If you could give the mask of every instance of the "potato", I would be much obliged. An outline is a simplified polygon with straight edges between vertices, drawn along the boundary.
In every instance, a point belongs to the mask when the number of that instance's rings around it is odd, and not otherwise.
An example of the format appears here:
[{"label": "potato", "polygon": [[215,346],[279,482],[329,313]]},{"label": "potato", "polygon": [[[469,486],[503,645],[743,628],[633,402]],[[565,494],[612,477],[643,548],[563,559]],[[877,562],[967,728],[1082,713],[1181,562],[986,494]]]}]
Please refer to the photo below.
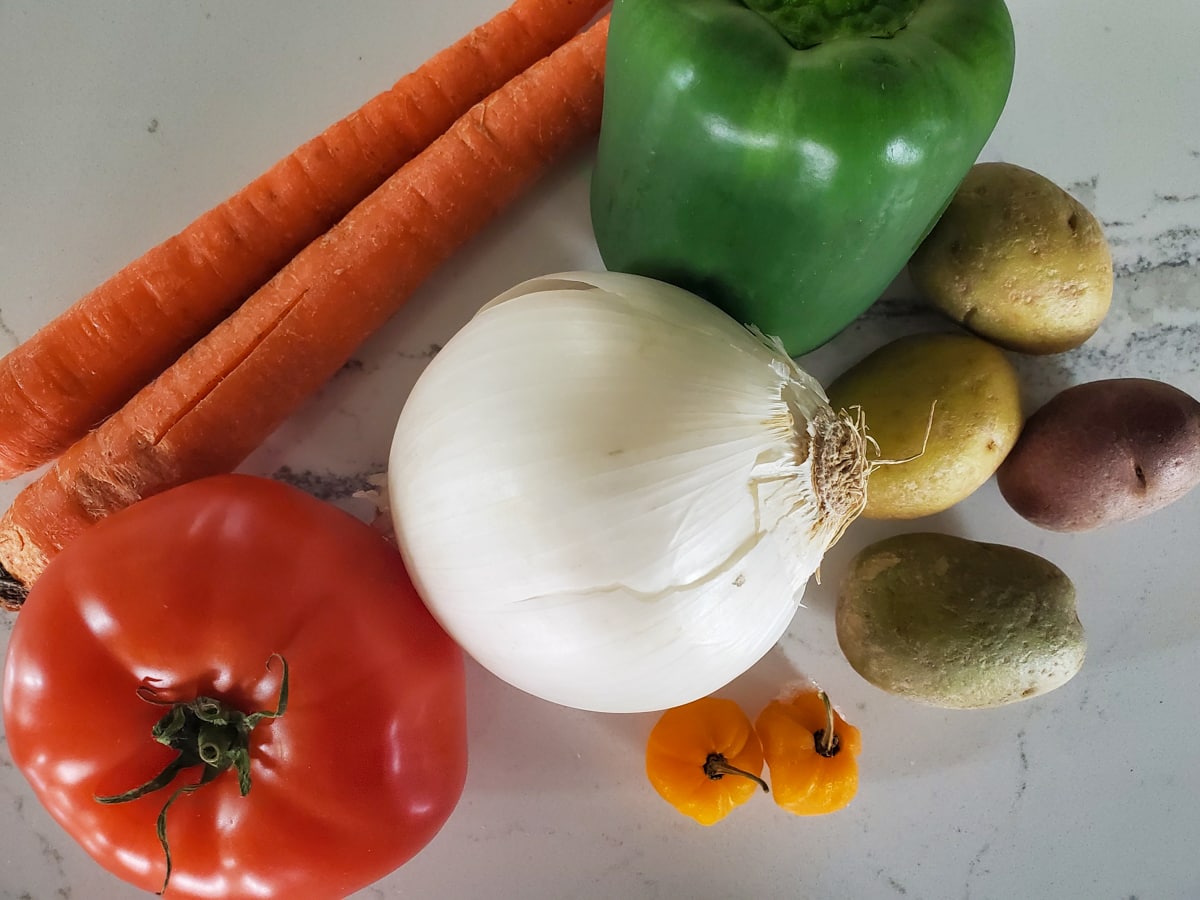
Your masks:
[{"label": "potato", "polygon": [[1065,389],[1030,417],[1018,442],[996,475],[1003,498],[1020,516],[1045,529],[1066,532],[1085,531],[1138,518],[1174,502],[1200,483],[1200,404],[1188,394],[1168,384],[1148,379],[1129,378],[1094,381]]},{"label": "potato", "polygon": [[[875,519],[909,519],[941,512],[970,495],[990,477],[1017,440],[1022,420],[1017,372],[1002,351],[985,341],[965,333],[912,335],[889,343],[859,362],[832,383],[827,391],[834,409],[861,407],[869,435],[876,441],[882,458],[896,460],[918,457],[902,464],[878,466],[870,473],[864,516]],[[928,444],[921,451],[928,428]]]},{"label": "potato", "polygon": [[868,546],[855,557],[840,589],[836,613],[837,638],[845,656],[856,671],[878,688],[931,705],[952,708],[994,707],[1042,694],[1067,682],[1082,666],[1087,644],[1076,610],[1075,588],[1069,578],[1053,564],[1025,550],[936,533],[913,533],[892,537]]},{"label": "potato", "polygon": [[1112,300],[1113,274],[1110,250],[1099,222],[1081,203],[1040,174],[1008,163],[980,163],[970,170],[941,218],[910,260],[909,271],[914,284],[935,308],[973,332],[1008,349],[1035,354],[1059,353],[1082,344],[1099,328]]}]

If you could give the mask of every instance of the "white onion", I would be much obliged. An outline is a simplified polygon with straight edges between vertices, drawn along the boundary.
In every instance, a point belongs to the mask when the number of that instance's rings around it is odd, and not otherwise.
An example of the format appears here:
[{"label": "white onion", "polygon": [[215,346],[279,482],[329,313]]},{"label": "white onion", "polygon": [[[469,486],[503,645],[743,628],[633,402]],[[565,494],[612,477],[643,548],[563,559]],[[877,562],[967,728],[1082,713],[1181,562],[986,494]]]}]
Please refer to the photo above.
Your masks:
[{"label": "white onion", "polygon": [[389,462],[388,487],[397,539],[417,588],[443,627],[484,667],[521,690],[568,707],[613,712],[657,711],[710,694],[747,670],[777,642],[793,618],[803,589],[825,552],[863,507],[868,469],[861,428],[844,413],[834,414],[820,386],[779,348],[689,292],[652,280],[621,273],[574,273],[547,276],[523,283],[487,304],[440,351],[418,380],[399,418]]}]

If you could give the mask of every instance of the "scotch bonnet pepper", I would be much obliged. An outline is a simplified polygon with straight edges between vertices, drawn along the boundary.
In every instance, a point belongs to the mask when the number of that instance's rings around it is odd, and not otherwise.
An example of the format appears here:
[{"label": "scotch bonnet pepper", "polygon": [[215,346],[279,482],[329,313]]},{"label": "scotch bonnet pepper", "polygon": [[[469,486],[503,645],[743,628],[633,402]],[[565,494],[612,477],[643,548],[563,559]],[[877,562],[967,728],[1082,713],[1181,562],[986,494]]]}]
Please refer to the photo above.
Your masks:
[{"label": "scotch bonnet pepper", "polygon": [[611,15],[602,124],[590,205],[597,242],[606,267],[674,282],[709,299],[738,319],[779,337],[794,356],[829,341],[881,295],[931,228],[987,142],[1008,98],[1015,58],[1012,22],[1003,0],[615,0]]}]

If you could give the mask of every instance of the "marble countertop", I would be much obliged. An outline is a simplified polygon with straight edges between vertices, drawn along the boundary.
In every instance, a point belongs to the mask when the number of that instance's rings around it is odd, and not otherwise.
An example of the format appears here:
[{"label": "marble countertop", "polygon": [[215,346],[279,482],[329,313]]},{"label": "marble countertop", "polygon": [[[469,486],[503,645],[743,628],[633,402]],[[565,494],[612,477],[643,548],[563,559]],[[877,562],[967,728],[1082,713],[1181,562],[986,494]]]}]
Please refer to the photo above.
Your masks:
[{"label": "marble countertop", "polygon": [[[861,791],[849,810],[822,819],[798,819],[762,802],[707,830],[678,815],[652,793],[642,774],[642,746],[653,716],[603,716],[566,710],[518,693],[473,664],[469,668],[471,767],[462,802],[438,837],[412,861],[359,898],[853,898],[857,900],[1184,900],[1199,897],[1200,772],[1196,742],[1200,718],[1199,491],[1147,519],[1081,536],[1054,535],[1025,524],[1003,503],[992,482],[950,512],[913,524],[857,522],[825,561],[825,572],[838,573],[856,550],[883,535],[921,527],[1022,547],[1056,561],[1077,583],[1090,652],[1082,673],[1046,696],[987,712],[928,709],[881,692],[855,675],[838,651],[832,624],[834,576],[811,588],[785,640],[726,694],[757,703],[798,670],[817,678],[864,733]],[[0,351],[7,351],[105,276],[246,182],[266,166],[502,6],[502,0],[353,1],[337,8],[314,0],[67,3],[11,0],[0,5]],[[1076,351],[1050,358],[1016,358],[1031,409],[1068,384],[1114,375],[1160,378],[1200,397],[1200,65],[1195,61],[1200,7],[1188,0],[1135,4],[1110,0],[1009,0],[1017,31],[1018,63],[1009,104],[983,156],[1031,167],[1067,188],[1099,216],[1112,243],[1117,276],[1112,312],[1096,337]],[[278,477],[365,516],[352,494],[383,467],[395,418],[421,367],[481,303],[528,276],[600,265],[586,213],[590,157],[586,153],[560,168],[438,273],[326,388],[245,463],[244,470]],[[44,812],[0,742],[0,897],[4,900],[119,900],[139,895],[95,865]],[[862,320],[802,363],[824,381],[889,338],[941,325],[919,307],[902,277]],[[24,481],[0,484],[0,502],[8,503]],[[13,624],[0,618],[0,651]]]}]

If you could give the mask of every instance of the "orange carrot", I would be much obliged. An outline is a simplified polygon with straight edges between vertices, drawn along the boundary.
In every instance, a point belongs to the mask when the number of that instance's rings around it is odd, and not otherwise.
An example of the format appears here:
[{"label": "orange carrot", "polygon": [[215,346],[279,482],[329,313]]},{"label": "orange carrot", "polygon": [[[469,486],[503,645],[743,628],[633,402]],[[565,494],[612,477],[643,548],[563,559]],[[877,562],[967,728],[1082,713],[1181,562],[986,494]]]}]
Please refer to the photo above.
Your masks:
[{"label": "orange carrot", "polygon": [[47,462],[120,406],[260,286],[307,244],[320,236],[409,159],[447,129],[465,111],[577,33],[605,4],[605,0],[519,0],[281,161],[237,193],[91,291],[0,362],[0,478],[13,477]]},{"label": "orange carrot", "polygon": [[54,553],[97,520],[144,497],[189,480],[232,470],[348,360],[360,343],[389,318],[429,274],[558,159],[598,132],[602,105],[604,56],[608,22],[607,16],[481,102],[325,234],[302,251],[268,283],[114,415],[63,454],[41,477],[23,490],[0,521],[0,563],[8,572],[9,607],[19,607],[22,587],[31,584]]}]

